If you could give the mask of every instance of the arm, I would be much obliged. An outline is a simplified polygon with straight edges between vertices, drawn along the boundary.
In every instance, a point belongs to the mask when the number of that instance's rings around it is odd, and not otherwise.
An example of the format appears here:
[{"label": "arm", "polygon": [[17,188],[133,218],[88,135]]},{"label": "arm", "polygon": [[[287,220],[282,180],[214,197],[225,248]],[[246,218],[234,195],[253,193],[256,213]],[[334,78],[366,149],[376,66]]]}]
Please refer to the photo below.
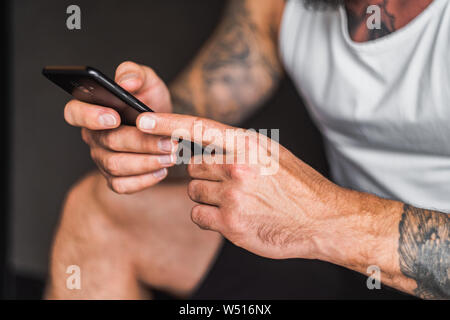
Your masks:
[{"label": "arm", "polygon": [[[168,112],[183,113],[210,117],[225,122],[238,122],[257,109],[274,91],[282,75],[282,69],[277,52],[277,34],[284,6],[284,0],[230,0],[223,20],[214,34],[190,65],[175,81],[168,90],[165,84],[151,68],[130,62],[124,62],[116,70],[116,81],[124,88],[158,112]],[[167,177],[169,167],[174,167],[176,143],[169,139],[141,133],[134,127],[120,125],[120,116],[112,109],[72,100],[66,105],[65,118],[68,123],[74,126],[82,127],[83,140],[90,146],[92,157],[107,180],[111,189],[118,193],[134,193],[155,185]],[[173,170],[173,177],[184,176],[184,170],[178,171]]]},{"label": "arm", "polygon": [[[450,298],[450,217],[444,213],[416,208],[396,201],[387,200],[371,195],[342,188],[328,180],[274,141],[263,135],[249,132],[245,135],[238,129],[209,120],[179,115],[178,114],[142,114],[140,118],[149,117],[155,121],[155,128],[138,128],[144,132],[170,136],[176,129],[194,130],[195,122],[201,121],[205,136],[216,138],[196,142],[208,145],[214,141],[226,142],[226,154],[246,154],[254,162],[231,163],[222,159],[205,154],[202,162],[189,164],[188,171],[193,180],[189,184],[188,193],[192,200],[199,204],[191,211],[192,220],[203,228],[217,231],[234,243],[256,254],[271,258],[301,258],[318,259],[334,263],[366,274],[368,266],[377,265],[381,272],[381,280],[388,285],[423,298]],[[239,138],[247,139],[245,143],[233,143]],[[267,173],[267,167],[275,169]],[[190,136],[197,139],[192,131]]]},{"label": "arm", "polygon": [[174,112],[196,115],[209,118],[228,123],[237,123],[253,112],[273,93],[282,76],[282,67],[278,57],[277,40],[279,27],[284,6],[284,0],[231,0],[226,8],[224,17],[214,34],[197,56],[187,68],[174,82],[170,87]]},{"label": "arm", "polygon": [[338,264],[365,274],[369,265],[377,265],[381,271],[381,280],[388,285],[425,299],[450,299],[450,219],[447,214],[435,211],[417,208],[409,205],[376,197],[371,195],[346,190],[346,199],[347,203],[340,216],[331,217],[327,224],[328,229],[319,236],[321,245],[321,259]]},{"label": "arm", "polygon": [[[376,265],[381,269],[383,282],[400,290],[425,298],[450,298],[450,241],[449,237],[450,223],[448,214],[417,208],[408,205],[382,199],[369,195],[346,190],[341,192],[343,201],[338,201],[343,207],[343,212],[339,211],[339,215],[332,214],[317,232],[317,255],[323,259],[366,274],[367,266]],[[277,56],[274,38],[276,34],[271,29],[270,25],[277,27],[281,18],[282,4],[276,4],[277,9],[273,10],[275,18],[266,13],[253,9],[254,1],[243,1],[237,0],[231,2],[226,12],[225,18],[212,39],[190,66],[171,87],[175,113],[189,113],[214,119],[222,122],[237,123],[254,110],[270,95],[281,75],[281,69]],[[298,255],[304,257],[304,241],[300,245],[302,253]],[[327,206],[333,208],[337,204],[330,200]],[[275,23],[264,23],[264,18]],[[353,210],[349,209],[349,203],[353,203]],[[264,238],[264,232],[260,232],[259,236]],[[262,92],[256,97],[253,92]]]}]

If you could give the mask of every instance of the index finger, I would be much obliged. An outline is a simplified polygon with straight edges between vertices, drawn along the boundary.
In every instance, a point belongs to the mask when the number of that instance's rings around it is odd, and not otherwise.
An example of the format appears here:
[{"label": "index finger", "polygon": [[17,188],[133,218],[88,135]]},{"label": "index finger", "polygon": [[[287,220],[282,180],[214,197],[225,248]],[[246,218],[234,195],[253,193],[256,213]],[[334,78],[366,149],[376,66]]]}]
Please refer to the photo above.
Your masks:
[{"label": "index finger", "polygon": [[150,133],[156,135],[170,136],[174,139],[182,138],[196,143],[205,146],[213,144],[223,148],[233,145],[235,135],[233,130],[236,128],[212,120],[193,116],[179,114],[165,113],[143,113],[138,117],[136,122],[138,129],[146,133]]}]

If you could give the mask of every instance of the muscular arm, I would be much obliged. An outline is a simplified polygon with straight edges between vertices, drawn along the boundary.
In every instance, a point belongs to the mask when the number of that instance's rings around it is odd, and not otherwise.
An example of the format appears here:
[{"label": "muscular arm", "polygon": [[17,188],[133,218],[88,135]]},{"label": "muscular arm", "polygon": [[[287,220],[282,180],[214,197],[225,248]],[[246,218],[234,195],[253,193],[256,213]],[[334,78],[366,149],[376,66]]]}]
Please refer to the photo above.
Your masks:
[{"label": "muscular arm", "polygon": [[196,115],[213,119],[227,123],[237,123],[256,110],[273,92],[282,76],[282,67],[278,58],[277,43],[278,30],[284,5],[284,0],[231,0],[226,8],[224,18],[211,38],[197,56],[181,75],[175,80],[170,89],[174,112]]},{"label": "muscular arm", "polygon": [[381,269],[381,282],[424,299],[450,299],[450,217],[445,213],[417,208],[406,204],[382,199],[367,194],[353,193],[357,195],[357,208],[347,209],[350,213],[336,219],[332,230],[333,236],[329,239],[324,260],[336,263],[366,274],[368,266],[375,265]]}]

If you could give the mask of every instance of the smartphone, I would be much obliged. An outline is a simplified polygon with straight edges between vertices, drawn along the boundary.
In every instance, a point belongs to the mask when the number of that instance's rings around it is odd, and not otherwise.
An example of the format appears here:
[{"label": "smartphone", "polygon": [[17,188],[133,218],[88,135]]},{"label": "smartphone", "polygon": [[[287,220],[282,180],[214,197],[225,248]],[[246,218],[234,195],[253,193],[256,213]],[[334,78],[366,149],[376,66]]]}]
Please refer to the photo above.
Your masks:
[{"label": "smartphone", "polygon": [[85,102],[111,108],[117,111],[120,115],[123,124],[130,125],[136,125],[136,119],[141,112],[154,112],[151,109],[102,73],[94,68],[87,66],[45,66],[42,71],[43,75],[70,94],[76,99]]}]

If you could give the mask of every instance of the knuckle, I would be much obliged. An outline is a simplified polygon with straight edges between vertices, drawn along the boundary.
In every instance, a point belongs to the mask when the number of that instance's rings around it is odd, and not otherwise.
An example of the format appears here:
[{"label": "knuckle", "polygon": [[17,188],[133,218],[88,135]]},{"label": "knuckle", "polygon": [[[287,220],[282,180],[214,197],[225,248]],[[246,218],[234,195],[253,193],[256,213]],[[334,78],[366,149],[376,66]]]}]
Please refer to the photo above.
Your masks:
[{"label": "knuckle", "polygon": [[196,206],[192,208],[191,213],[191,220],[201,228],[201,229],[206,230],[210,230],[210,223],[207,218],[207,216],[201,206]]},{"label": "knuckle", "polygon": [[194,223],[198,223],[201,222],[201,214],[202,216],[201,207],[199,206],[194,206],[192,209],[191,214],[191,218]]},{"label": "knuckle", "polygon": [[139,145],[140,150],[143,150],[147,152],[159,152],[159,149],[155,140],[154,136],[150,135],[139,135],[136,139],[138,147]]},{"label": "knuckle", "polygon": [[242,181],[244,181],[248,176],[250,171],[248,167],[249,166],[244,165],[232,164],[228,166],[228,170],[227,171],[228,175],[231,180]]},{"label": "knuckle", "polygon": [[107,156],[104,161],[104,169],[110,174],[116,176],[120,175],[120,166],[121,160],[120,156],[114,155],[109,155],[111,156]]},{"label": "knuckle", "polygon": [[194,200],[199,198],[199,190],[200,186],[199,181],[193,180],[189,182],[188,187],[188,194],[190,198]]},{"label": "knuckle", "polygon": [[110,130],[110,131],[103,132],[101,136],[101,140],[104,146],[105,146],[112,150],[117,150],[119,146],[119,140],[115,131]]},{"label": "knuckle", "polygon": [[[194,137],[195,127],[197,124],[202,122],[202,118],[201,118],[197,116],[192,116],[190,122],[188,128],[187,127],[189,133],[191,133],[191,136]],[[204,122],[202,127],[201,125],[199,128],[201,132],[200,133],[203,138],[204,135],[204,130],[205,132],[204,124],[205,126]]]},{"label": "knuckle", "polygon": [[111,178],[110,181],[110,187],[112,190],[113,191],[118,194],[126,194],[127,192],[127,190],[122,180],[117,178]]}]

